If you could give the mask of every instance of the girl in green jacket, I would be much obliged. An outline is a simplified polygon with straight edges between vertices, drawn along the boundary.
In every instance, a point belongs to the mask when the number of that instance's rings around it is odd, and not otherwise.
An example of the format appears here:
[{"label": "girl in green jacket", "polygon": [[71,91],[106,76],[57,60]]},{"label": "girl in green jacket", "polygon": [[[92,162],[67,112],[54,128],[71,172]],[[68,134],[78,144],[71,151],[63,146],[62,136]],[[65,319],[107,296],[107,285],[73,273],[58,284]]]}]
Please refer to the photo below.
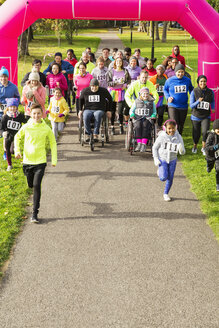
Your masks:
[{"label": "girl in green jacket", "polygon": [[22,140],[24,140],[23,161],[23,170],[24,174],[27,178],[28,187],[33,188],[33,211],[31,219],[31,222],[39,223],[38,217],[38,213],[40,205],[41,189],[42,178],[43,178],[46,166],[47,159],[46,156],[46,140],[48,139],[50,144],[52,159],[52,166],[56,166],[57,160],[57,150],[56,141],[51,129],[44,121],[42,118],[43,114],[43,110],[40,106],[35,104],[30,108],[31,119],[29,119],[28,123],[22,126],[22,127],[16,135],[15,140],[15,158],[22,158],[20,147]]}]

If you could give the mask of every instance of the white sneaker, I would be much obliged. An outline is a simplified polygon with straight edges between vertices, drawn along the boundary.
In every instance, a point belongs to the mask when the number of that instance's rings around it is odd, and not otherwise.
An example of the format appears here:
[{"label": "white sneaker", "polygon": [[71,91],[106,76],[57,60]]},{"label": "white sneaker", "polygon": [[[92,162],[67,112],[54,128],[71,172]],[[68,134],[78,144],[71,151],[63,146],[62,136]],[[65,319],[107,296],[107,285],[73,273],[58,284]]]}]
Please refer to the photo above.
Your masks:
[{"label": "white sneaker", "polygon": [[171,201],[171,199],[168,194],[163,194],[164,201],[168,201],[166,202]]},{"label": "white sneaker", "polygon": [[207,156],[206,155],[204,148],[202,148],[201,151],[203,155],[203,156]]},{"label": "white sneaker", "polygon": [[12,166],[8,166],[7,168],[7,172],[8,171],[12,170],[13,167]]},{"label": "white sneaker", "polygon": [[146,144],[141,143],[143,144],[141,144],[140,152],[145,152],[146,150]]},{"label": "white sneaker", "polygon": [[157,170],[157,175],[159,178],[159,167]]},{"label": "white sneaker", "polygon": [[143,144],[139,143],[138,143],[135,149],[135,152],[139,152],[141,148],[141,145]]},{"label": "white sneaker", "polygon": [[192,153],[196,154],[197,152],[197,148],[192,147],[194,148],[192,148]]}]

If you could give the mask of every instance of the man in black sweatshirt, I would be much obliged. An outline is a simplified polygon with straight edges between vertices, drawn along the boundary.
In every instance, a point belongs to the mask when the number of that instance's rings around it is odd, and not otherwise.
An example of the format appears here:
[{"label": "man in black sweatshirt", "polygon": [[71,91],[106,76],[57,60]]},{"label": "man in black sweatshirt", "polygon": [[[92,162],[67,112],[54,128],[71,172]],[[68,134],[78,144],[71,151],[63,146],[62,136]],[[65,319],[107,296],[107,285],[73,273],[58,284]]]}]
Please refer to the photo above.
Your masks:
[{"label": "man in black sweatshirt", "polygon": [[109,119],[111,116],[112,98],[110,94],[106,88],[99,87],[99,81],[95,78],[90,81],[90,86],[82,90],[79,101],[79,118],[83,110],[83,118],[85,129],[88,135],[92,134],[90,123],[92,118],[94,118],[94,140],[98,142],[98,137],[101,120],[105,112]]}]

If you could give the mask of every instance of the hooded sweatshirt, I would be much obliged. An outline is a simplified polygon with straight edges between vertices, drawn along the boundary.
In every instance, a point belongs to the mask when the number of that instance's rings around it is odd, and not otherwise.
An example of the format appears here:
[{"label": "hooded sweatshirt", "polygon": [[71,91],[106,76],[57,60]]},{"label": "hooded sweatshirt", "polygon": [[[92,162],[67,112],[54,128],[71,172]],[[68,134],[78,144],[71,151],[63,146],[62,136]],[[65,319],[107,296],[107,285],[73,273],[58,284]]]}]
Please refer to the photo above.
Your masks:
[{"label": "hooded sweatshirt", "polygon": [[159,159],[168,163],[171,161],[176,159],[178,151],[181,155],[185,154],[185,150],[183,140],[181,136],[177,130],[173,136],[167,134],[166,131],[161,131],[158,135],[158,136],[154,144],[152,149],[153,155],[153,157]]},{"label": "hooded sweatshirt", "polygon": [[138,80],[132,83],[131,84],[126,91],[125,96],[125,100],[129,107],[131,108],[133,103],[134,103],[135,99],[139,97],[139,93],[142,88],[148,88],[150,93],[153,96],[155,105],[156,105],[159,99],[159,95],[158,94],[155,86],[152,82],[148,81],[144,84],[141,83],[140,80]]},{"label": "hooded sweatshirt", "polygon": [[177,58],[179,62],[180,63],[185,67],[186,66],[185,62],[185,58],[181,55],[180,56],[180,52],[179,50],[179,54],[176,56],[173,51],[173,48],[172,50],[172,54],[170,56],[174,58]]},{"label": "hooded sweatshirt", "polygon": [[[63,97],[65,94],[65,90],[68,90],[68,86],[67,81],[64,75],[61,72],[55,75],[53,74],[52,73],[47,76],[46,81],[46,85],[50,86],[49,87],[50,96],[49,94],[50,99],[54,94],[54,89],[57,87],[61,88]],[[57,85],[57,82],[59,82],[59,85]]]},{"label": "hooded sweatshirt", "polygon": [[105,67],[102,69],[98,68],[100,67],[95,67],[91,73],[91,75],[99,81],[99,86],[107,89],[108,87],[107,81],[106,79],[106,75],[108,71],[107,67]]},{"label": "hooded sweatshirt", "polygon": [[45,110],[46,90],[41,83],[36,87],[31,87],[31,84],[29,80],[24,87],[22,91],[22,97],[21,101],[22,105],[25,105],[25,114],[29,116],[30,116],[30,106],[31,108],[32,104],[36,104],[41,105],[41,106],[43,110],[43,118],[45,118],[46,117]]},{"label": "hooded sweatshirt", "polygon": [[[55,97],[52,97],[48,108],[47,110],[49,111],[49,118],[50,120],[58,123],[59,122],[64,122],[65,120],[65,116],[68,115],[69,111],[69,108],[67,103],[64,97],[60,97],[59,99],[55,99]],[[59,118],[59,114],[64,114],[64,116],[60,117]]]},{"label": "hooded sweatshirt", "polygon": [[41,123],[34,123],[32,119],[29,119],[28,123],[23,125],[22,127],[15,136],[15,156],[21,153],[21,141],[23,137],[24,139],[23,162],[23,164],[30,164],[35,165],[45,163],[47,162],[46,143],[47,139],[49,139],[50,146],[51,150],[52,160],[52,165],[56,165],[57,161],[57,147],[55,138],[51,129],[42,118]]}]

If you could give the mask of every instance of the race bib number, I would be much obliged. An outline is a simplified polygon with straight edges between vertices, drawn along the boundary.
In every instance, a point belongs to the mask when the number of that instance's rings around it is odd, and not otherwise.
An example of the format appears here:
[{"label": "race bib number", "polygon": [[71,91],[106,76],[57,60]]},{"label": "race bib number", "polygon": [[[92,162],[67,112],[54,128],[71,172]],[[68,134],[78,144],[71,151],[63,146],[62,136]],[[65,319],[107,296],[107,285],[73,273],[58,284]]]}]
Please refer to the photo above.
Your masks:
[{"label": "race bib number", "polygon": [[50,96],[54,96],[55,90],[56,89],[52,88],[50,90]]},{"label": "race bib number", "polygon": [[148,116],[149,114],[149,109],[145,108],[138,108],[140,109],[136,109],[135,113],[140,116]]},{"label": "race bib number", "polygon": [[177,153],[178,152],[178,148],[177,144],[169,142],[165,142],[167,143],[164,143],[164,149],[168,151],[169,152]]},{"label": "race bib number", "polygon": [[100,102],[100,95],[89,95],[88,100],[90,102]]},{"label": "race bib number", "polygon": [[157,89],[158,94],[159,93],[163,93],[164,89],[164,86],[163,85],[159,85]]},{"label": "race bib number", "polygon": [[60,107],[58,106],[52,106],[51,112],[56,114],[59,113]]},{"label": "race bib number", "polygon": [[98,80],[101,81],[105,81],[106,79],[106,75],[98,75]]},{"label": "race bib number", "polygon": [[12,121],[13,120],[8,120],[7,124],[7,128],[13,130],[19,130],[21,126],[20,122]]},{"label": "race bib number", "polygon": [[215,151],[215,157],[216,159],[219,158],[219,150]]},{"label": "race bib number", "polygon": [[33,104],[33,102],[29,101],[27,105],[27,108],[30,108]]},{"label": "race bib number", "polygon": [[2,112],[6,109],[7,105],[8,104],[0,104],[0,112]]},{"label": "race bib number", "polygon": [[198,109],[209,110],[210,106],[209,102],[201,101],[197,106]]},{"label": "race bib number", "polygon": [[187,92],[186,85],[177,85],[179,86],[174,86],[174,89],[176,94],[181,93],[186,93]]}]

